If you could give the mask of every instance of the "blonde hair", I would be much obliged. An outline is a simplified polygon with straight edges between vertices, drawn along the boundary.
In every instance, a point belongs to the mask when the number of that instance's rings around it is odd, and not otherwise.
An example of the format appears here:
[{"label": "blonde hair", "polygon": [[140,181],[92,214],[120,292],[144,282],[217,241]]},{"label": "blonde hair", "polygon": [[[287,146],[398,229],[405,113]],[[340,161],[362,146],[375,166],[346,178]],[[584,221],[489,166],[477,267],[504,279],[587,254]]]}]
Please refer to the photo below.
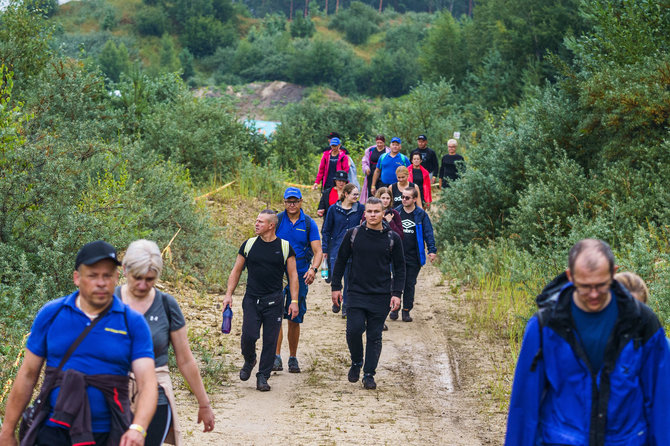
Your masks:
[{"label": "blonde hair", "polygon": [[162,271],[163,263],[161,253],[156,243],[145,239],[141,239],[132,242],[127,249],[122,264],[127,274],[134,276],[141,276],[145,275],[150,271],[154,271],[159,277]]},{"label": "blonde hair", "polygon": [[614,279],[621,283],[631,294],[635,298],[646,304],[648,299],[649,293],[648,287],[642,278],[638,275],[632,272],[624,272],[615,274]]},{"label": "blonde hair", "polygon": [[453,139],[449,139],[447,143],[448,145],[451,144],[458,145],[458,141],[457,140],[452,138]]},{"label": "blonde hair", "polygon": [[396,176],[401,173],[403,173],[409,175],[408,167],[404,166],[398,166],[396,170]]}]

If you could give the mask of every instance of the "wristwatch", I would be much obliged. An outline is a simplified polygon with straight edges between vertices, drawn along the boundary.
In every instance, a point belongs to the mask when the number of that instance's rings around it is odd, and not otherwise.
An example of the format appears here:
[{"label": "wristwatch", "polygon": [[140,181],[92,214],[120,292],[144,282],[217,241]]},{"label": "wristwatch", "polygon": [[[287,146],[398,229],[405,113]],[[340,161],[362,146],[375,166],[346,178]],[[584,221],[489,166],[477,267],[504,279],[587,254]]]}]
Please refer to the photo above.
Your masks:
[{"label": "wristwatch", "polygon": [[319,272],[318,271],[318,268],[316,267],[314,267],[312,268],[315,273]]}]

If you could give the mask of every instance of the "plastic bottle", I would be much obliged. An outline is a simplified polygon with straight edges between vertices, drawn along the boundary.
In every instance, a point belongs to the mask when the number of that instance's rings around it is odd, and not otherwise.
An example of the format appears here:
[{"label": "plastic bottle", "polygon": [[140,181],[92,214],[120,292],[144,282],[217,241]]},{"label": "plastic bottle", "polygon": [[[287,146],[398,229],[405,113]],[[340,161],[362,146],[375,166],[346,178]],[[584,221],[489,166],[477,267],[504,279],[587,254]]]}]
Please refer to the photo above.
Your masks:
[{"label": "plastic bottle", "polygon": [[324,258],[321,265],[321,277],[325,280],[327,280],[329,276],[328,263],[326,258]]},{"label": "plastic bottle", "polygon": [[221,329],[222,333],[226,334],[230,333],[231,329],[233,313],[231,308],[227,305],[226,307],[222,314],[223,318]]}]

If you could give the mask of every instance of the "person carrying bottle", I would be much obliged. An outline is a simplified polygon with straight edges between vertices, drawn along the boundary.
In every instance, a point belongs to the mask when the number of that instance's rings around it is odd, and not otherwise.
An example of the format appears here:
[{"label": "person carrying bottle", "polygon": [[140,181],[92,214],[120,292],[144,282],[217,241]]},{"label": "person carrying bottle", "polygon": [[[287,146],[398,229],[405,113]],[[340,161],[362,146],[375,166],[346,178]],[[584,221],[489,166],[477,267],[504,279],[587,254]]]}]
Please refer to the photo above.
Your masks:
[{"label": "person carrying bottle", "polygon": [[[290,320],[288,313],[289,304],[295,299],[295,294],[291,294],[289,286],[284,289],[285,303],[284,318],[287,319],[289,351],[288,368],[289,373],[301,373],[297,357],[297,351],[300,334],[300,328],[307,309],[306,297],[308,292],[308,288],[313,282],[322,258],[322,251],[319,230],[316,222],[301,209],[302,203],[302,194],[299,188],[289,187],[284,191],[284,203],[285,211],[278,215],[279,222],[276,233],[278,237],[289,242],[296,254],[296,266],[298,278],[299,289],[297,298],[298,302],[299,314]],[[276,355],[272,371],[282,371],[281,346],[283,338],[283,331],[280,327],[276,350]]]}]

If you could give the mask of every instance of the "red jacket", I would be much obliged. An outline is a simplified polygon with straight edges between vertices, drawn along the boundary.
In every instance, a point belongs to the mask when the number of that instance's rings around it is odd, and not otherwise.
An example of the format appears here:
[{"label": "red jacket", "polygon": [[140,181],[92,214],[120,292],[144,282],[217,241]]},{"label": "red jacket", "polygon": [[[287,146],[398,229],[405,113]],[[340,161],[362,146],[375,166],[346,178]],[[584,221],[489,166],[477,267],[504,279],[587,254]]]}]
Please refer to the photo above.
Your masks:
[{"label": "red jacket", "polygon": [[[323,188],[328,177],[329,163],[329,159],[331,155],[332,150],[329,150],[323,153],[315,183],[320,185]],[[337,170],[342,170],[348,173],[349,169],[349,164],[348,157],[341,148],[338,157],[337,166]]]},{"label": "red jacket", "polygon": [[[423,181],[423,196],[425,203],[431,203],[432,199],[430,177],[429,173],[424,167],[420,165],[419,167],[422,173]],[[409,176],[408,181],[413,183],[413,165],[408,166]]]}]

